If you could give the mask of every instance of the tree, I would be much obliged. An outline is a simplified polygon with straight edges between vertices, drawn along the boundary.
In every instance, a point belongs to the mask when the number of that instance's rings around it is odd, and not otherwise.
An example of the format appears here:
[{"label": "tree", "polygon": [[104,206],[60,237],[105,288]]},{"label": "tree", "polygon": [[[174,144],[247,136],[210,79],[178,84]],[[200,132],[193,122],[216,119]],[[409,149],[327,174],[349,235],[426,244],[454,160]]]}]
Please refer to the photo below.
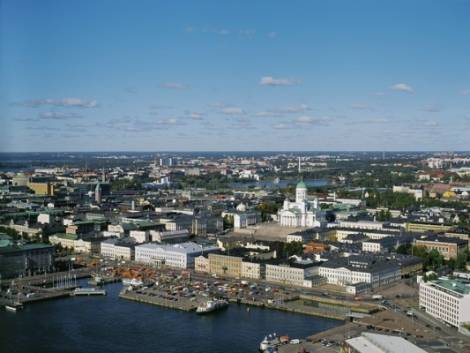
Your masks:
[{"label": "tree", "polygon": [[284,248],[284,252],[287,257],[289,257],[295,255],[301,255],[303,252],[303,246],[302,242],[298,242],[294,241],[294,242],[285,243]]},{"label": "tree", "polygon": [[234,224],[234,221],[233,216],[227,215],[226,214],[223,218],[223,230],[233,228]]},{"label": "tree", "polygon": [[266,221],[270,219],[270,215],[275,214],[276,214],[279,208],[278,204],[274,202],[263,202],[256,207],[261,213],[261,215],[262,221]]}]

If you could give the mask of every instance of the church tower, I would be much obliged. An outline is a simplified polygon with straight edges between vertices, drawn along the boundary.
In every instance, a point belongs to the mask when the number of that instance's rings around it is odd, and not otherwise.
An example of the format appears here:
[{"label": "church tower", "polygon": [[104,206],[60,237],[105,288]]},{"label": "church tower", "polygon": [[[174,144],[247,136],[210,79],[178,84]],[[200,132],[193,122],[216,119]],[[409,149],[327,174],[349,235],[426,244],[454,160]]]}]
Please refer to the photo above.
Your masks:
[{"label": "church tower", "polygon": [[307,197],[307,188],[306,184],[302,181],[301,181],[297,184],[296,189],[296,203],[301,203],[306,201]]}]

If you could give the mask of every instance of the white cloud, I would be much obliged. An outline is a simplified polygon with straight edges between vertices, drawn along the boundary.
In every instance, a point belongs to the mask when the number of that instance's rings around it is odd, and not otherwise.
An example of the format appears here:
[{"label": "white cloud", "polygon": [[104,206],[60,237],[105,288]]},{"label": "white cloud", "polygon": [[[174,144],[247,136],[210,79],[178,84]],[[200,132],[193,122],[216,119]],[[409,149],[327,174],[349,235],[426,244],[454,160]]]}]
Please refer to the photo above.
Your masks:
[{"label": "white cloud", "polygon": [[466,96],[470,96],[470,89],[465,89],[461,91],[461,94]]},{"label": "white cloud", "polygon": [[435,104],[431,104],[424,107],[423,110],[430,113],[435,113],[443,111],[441,110],[443,109],[439,106]]},{"label": "white cloud", "polygon": [[188,114],[189,118],[191,118],[193,120],[203,120],[204,116],[204,114],[197,112],[189,112]]},{"label": "white cloud", "polygon": [[39,118],[42,119],[59,120],[72,119],[77,118],[81,118],[82,116],[78,114],[74,113],[56,112],[43,112],[39,114]]},{"label": "white cloud", "polygon": [[275,78],[271,76],[265,76],[260,79],[259,84],[263,86],[291,86],[300,83],[296,80],[285,78]]},{"label": "white cloud", "polygon": [[357,110],[369,110],[371,109],[369,105],[360,103],[356,103],[351,105],[351,108]]},{"label": "white cloud", "polygon": [[274,125],[273,124],[273,129],[285,130],[290,128],[290,126],[284,123],[279,123]]},{"label": "white cloud", "polygon": [[390,88],[393,90],[403,92],[413,93],[414,91],[414,89],[409,85],[405,83],[399,83],[392,85]]},{"label": "white cloud", "polygon": [[185,84],[176,82],[164,82],[166,83],[162,83],[161,86],[163,88],[180,90],[189,88],[189,86]]},{"label": "white cloud", "polygon": [[220,112],[227,115],[243,115],[247,113],[242,109],[242,108],[234,106],[225,106],[220,109]]},{"label": "white cloud", "polygon": [[270,109],[256,113],[255,115],[258,117],[274,117],[283,116],[287,114],[303,113],[311,110],[311,109],[308,105],[304,104],[300,104],[300,105],[289,106],[280,108],[276,108]]},{"label": "white cloud", "polygon": [[424,121],[423,125],[427,127],[438,127],[439,125],[440,124],[436,121],[430,120],[426,120],[428,121]]},{"label": "white cloud", "polygon": [[86,100],[78,98],[73,98],[53,99],[50,98],[46,99],[38,99],[21,102],[20,105],[30,107],[37,107],[47,105],[67,107],[93,108],[98,105],[96,100]]},{"label": "white cloud", "polygon": [[254,36],[256,33],[256,31],[252,29],[243,29],[239,31],[240,35],[246,36],[251,37],[249,36]]},{"label": "white cloud", "polygon": [[318,118],[305,115],[299,117],[294,120],[294,123],[300,125],[327,125],[329,124],[331,119],[330,119],[326,117]]}]

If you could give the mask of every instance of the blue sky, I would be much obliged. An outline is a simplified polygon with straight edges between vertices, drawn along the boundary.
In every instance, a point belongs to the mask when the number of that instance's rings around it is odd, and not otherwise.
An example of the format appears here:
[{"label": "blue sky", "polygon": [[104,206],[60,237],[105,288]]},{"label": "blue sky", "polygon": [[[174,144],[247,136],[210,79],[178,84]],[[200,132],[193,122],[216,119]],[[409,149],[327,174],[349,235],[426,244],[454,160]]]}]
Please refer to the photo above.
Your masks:
[{"label": "blue sky", "polygon": [[117,0],[47,1],[0,0],[0,151],[222,150],[470,150],[470,1],[445,0],[341,1],[121,1]]}]

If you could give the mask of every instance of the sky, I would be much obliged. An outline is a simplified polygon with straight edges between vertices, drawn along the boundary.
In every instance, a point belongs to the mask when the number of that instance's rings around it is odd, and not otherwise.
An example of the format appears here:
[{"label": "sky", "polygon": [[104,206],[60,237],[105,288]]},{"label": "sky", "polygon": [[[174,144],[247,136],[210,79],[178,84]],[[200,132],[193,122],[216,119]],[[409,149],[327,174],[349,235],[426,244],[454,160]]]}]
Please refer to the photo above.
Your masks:
[{"label": "sky", "polygon": [[178,1],[111,0],[49,1],[0,0],[0,152],[31,151],[329,151],[470,150],[470,1],[447,0],[295,1],[216,0]]}]

